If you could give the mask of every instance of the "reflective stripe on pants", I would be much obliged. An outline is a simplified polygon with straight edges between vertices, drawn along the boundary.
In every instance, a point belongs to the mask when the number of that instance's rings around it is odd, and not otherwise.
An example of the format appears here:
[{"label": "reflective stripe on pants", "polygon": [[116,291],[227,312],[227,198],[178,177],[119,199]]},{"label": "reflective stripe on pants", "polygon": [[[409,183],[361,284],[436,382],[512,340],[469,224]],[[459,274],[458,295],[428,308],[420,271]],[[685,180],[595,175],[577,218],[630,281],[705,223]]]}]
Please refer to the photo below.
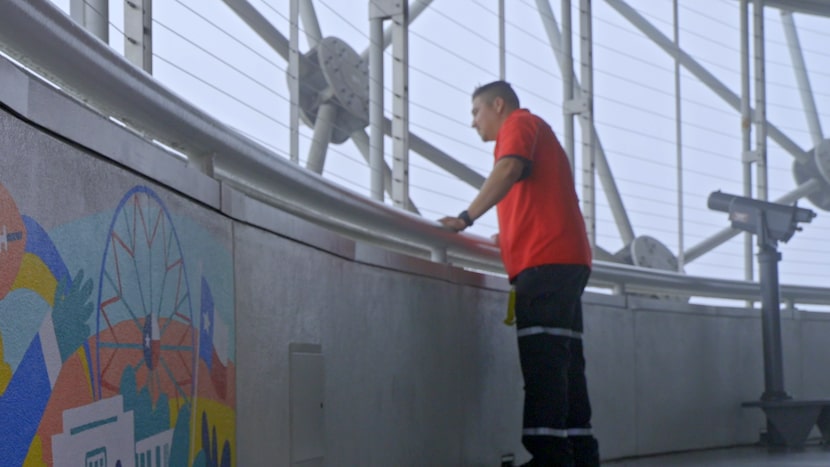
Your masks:
[{"label": "reflective stripe on pants", "polygon": [[591,428],[571,428],[564,430],[545,427],[540,427],[536,428],[525,428],[521,431],[523,435],[538,436],[551,436],[563,438],[577,436],[591,436],[592,432]]}]

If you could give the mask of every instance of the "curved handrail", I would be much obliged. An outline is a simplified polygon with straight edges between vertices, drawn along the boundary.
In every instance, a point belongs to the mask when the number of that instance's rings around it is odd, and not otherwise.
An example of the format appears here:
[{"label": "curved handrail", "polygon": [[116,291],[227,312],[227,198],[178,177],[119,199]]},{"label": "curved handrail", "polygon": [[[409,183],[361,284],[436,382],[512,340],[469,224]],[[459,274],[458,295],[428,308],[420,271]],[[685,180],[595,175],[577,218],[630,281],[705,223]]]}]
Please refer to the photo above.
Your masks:
[{"label": "curved handrail", "polygon": [[[209,158],[213,169],[212,175],[253,197],[353,237],[365,238],[406,252],[432,256],[498,273],[502,272],[498,250],[489,239],[469,234],[458,235],[440,228],[436,223],[354,193],[294,164],[237,132],[180,97],[126,60],[75,23],[48,0],[2,0],[0,4],[0,49],[101,111],[111,114],[195,159]],[[628,292],[690,295],[756,301],[760,294],[759,283],[698,277],[595,260],[591,285],[623,289]],[[781,286],[781,299],[795,303],[830,304],[830,288]]]}]

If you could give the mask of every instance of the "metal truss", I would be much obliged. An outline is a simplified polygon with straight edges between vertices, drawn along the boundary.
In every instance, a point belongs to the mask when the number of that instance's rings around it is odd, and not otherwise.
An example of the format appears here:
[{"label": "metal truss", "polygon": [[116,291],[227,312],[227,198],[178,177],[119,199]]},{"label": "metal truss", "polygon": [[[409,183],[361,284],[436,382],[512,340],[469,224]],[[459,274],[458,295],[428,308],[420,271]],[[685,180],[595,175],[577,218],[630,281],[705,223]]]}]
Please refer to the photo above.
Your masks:
[{"label": "metal truss", "polygon": [[[412,150],[467,185],[478,189],[483,182],[483,176],[410,130],[408,112],[408,27],[432,4],[431,0],[394,1],[372,0],[368,2],[369,43],[358,53],[352,45],[323,33],[312,0],[291,0],[288,35],[270,23],[248,0],[222,0],[226,5],[272,48],[285,62],[291,99],[290,161],[300,161],[298,138],[300,121],[314,129],[305,169],[322,175],[329,145],[352,141],[371,169],[371,197],[379,202],[388,197],[399,208],[417,213],[416,202],[409,194],[408,155]],[[769,139],[792,156],[797,187],[774,201],[787,204],[805,198],[821,210],[830,210],[830,143],[823,133],[792,13],[830,15],[830,1],[736,0],[740,7],[741,90],[734,91],[678,44],[676,20],[679,0],[672,0],[675,13],[675,38],[669,37],[624,0],[603,1],[674,61],[676,83],[681,69],[694,77],[743,118],[742,153],[737,155],[743,167],[743,195],[768,200],[767,150]],[[614,163],[606,153],[594,119],[592,0],[560,0],[558,19],[549,0],[535,0],[535,7],[562,75],[564,129],[563,140],[573,166],[581,171],[581,199],[591,241],[599,260],[642,267],[682,272],[684,267],[740,233],[732,228],[718,230],[697,244],[685,248],[681,221],[679,249],[672,251],[655,238],[637,234],[612,171]],[[814,146],[804,149],[767,117],[764,14],[780,13],[797,86]],[[125,56],[138,67],[151,72],[152,41],[151,0],[140,0],[125,15],[125,30],[129,39]],[[597,180],[600,185],[624,248],[617,252],[607,251],[596,238]],[[106,31],[99,13],[106,12],[108,0],[72,1],[72,17],[106,42]],[[390,116],[384,115],[384,48],[392,45],[392,107]],[[498,1],[500,76],[504,76],[504,2]],[[752,279],[752,246],[748,236],[744,243],[745,279]],[[384,159],[384,135],[392,139],[392,167]],[[433,260],[446,260],[446,251],[436,247],[432,253]],[[304,32],[308,50],[299,50],[299,33]],[[211,157],[199,152],[190,156],[196,161]],[[573,56],[574,38],[579,46],[579,56]],[[571,18],[574,7],[578,7],[578,19]],[[577,135],[582,145],[576,148]],[[579,136],[574,121],[579,123]]]}]

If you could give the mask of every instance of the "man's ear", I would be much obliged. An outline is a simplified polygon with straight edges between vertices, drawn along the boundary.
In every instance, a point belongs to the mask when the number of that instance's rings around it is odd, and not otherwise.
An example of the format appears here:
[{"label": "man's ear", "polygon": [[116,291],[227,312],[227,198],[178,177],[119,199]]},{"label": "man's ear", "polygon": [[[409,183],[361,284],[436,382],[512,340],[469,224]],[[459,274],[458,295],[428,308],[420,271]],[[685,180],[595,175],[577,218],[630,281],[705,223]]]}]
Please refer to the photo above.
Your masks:
[{"label": "man's ear", "polygon": [[495,111],[500,114],[503,111],[505,106],[505,102],[503,98],[499,96],[498,96],[493,99],[493,106]]}]

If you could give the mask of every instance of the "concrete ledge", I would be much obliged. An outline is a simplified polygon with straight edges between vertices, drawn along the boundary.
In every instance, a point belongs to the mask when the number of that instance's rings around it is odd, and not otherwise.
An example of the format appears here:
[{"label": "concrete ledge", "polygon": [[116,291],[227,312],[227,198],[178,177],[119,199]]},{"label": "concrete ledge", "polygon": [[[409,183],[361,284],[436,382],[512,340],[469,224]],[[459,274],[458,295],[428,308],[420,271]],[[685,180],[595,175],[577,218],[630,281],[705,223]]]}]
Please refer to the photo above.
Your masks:
[{"label": "concrete ledge", "polygon": [[14,111],[33,124],[39,126],[90,150],[96,154],[133,170],[189,197],[215,209],[220,207],[219,182],[187,166],[185,161],[123,126],[118,124],[51,86],[35,76],[20,69],[7,60],[0,59],[1,101]]}]

